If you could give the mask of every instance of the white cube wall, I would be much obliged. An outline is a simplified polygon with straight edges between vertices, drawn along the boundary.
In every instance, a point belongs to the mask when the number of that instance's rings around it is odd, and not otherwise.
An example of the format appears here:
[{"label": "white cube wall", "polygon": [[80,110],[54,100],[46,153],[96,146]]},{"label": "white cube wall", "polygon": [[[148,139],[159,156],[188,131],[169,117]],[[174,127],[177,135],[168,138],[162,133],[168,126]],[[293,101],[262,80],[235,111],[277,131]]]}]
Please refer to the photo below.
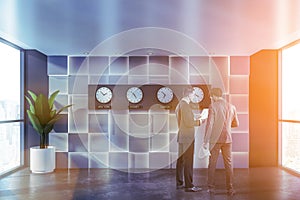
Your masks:
[{"label": "white cube wall", "polygon": [[109,166],[108,155],[107,151],[106,153],[95,153],[91,152],[93,153],[89,153],[89,168],[108,168]]},{"label": "white cube wall", "polygon": [[[57,128],[50,137],[50,143],[57,146],[57,168],[90,168],[143,169],[175,168],[177,155],[177,124],[175,114],[168,111],[153,113],[153,111],[140,111],[88,110],[88,84],[115,84],[119,85],[134,84],[138,85],[147,84],[209,84],[214,87],[221,87],[226,94],[226,98],[236,106],[240,123],[240,127],[233,129],[233,162],[235,168],[247,168],[249,153],[249,115],[248,111],[249,73],[250,62],[247,56],[149,56],[93,56],[89,57],[77,56],[50,56],[48,60],[49,94],[60,89],[60,93],[55,104],[58,108],[63,105],[73,103],[73,107],[64,112],[64,119],[67,124],[68,130],[64,128]],[[207,168],[208,159],[198,159],[198,151],[203,139],[204,126],[195,128],[195,155],[194,168]],[[218,167],[223,167],[221,156],[218,161]]]},{"label": "white cube wall", "polygon": [[57,90],[61,91],[60,92],[60,94],[68,94],[68,76],[50,76],[49,79],[49,93],[52,93],[56,91]]}]

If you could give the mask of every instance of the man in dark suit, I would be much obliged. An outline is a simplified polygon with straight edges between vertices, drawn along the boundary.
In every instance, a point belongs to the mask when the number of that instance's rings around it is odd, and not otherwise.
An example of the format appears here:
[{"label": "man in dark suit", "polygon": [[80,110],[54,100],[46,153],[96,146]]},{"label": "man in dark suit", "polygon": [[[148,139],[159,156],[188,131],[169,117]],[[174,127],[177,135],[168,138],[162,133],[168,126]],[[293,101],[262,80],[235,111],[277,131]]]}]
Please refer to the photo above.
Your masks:
[{"label": "man in dark suit", "polygon": [[183,98],[179,102],[175,110],[179,129],[177,141],[178,141],[178,157],[176,167],[176,183],[177,189],[181,189],[185,188],[185,191],[190,192],[197,192],[201,190],[201,188],[194,186],[193,181],[193,169],[194,147],[194,127],[202,124],[202,120],[195,120],[194,115],[192,109],[190,105],[191,100],[194,94],[194,91],[192,87],[185,88],[183,94]]}]

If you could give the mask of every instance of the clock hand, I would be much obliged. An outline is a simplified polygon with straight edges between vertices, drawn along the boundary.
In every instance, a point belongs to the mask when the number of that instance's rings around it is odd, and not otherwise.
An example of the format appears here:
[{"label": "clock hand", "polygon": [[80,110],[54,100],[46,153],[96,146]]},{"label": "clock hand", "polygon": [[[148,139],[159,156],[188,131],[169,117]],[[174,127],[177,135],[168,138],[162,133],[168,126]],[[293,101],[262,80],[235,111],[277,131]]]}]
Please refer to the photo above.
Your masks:
[{"label": "clock hand", "polygon": [[133,91],[132,93],[135,98],[137,98],[137,97]]}]

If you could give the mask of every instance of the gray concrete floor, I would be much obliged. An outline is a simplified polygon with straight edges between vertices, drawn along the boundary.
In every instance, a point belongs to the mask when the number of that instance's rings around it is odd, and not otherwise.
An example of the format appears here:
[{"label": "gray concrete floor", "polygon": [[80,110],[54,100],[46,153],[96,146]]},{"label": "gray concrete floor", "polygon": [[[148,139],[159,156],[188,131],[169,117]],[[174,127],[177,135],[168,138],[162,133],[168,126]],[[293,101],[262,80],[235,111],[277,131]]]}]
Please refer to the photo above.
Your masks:
[{"label": "gray concrete floor", "polygon": [[224,199],[267,200],[300,200],[300,180],[299,176],[293,175],[279,168],[264,168],[234,169],[235,180],[234,178],[236,194],[232,197],[227,196],[225,188],[225,175],[224,170],[217,170],[216,177],[216,195],[209,195],[206,191],[206,179],[207,169],[194,169],[194,181],[195,185],[202,187],[202,191],[194,193],[177,190],[175,186],[175,169],[165,169],[142,173],[132,172],[123,172],[118,170],[108,169],[57,170],[53,173],[45,174],[34,174],[30,173],[29,169],[25,168],[9,175],[2,177],[0,181],[0,199],[11,200],[15,200],[19,199],[26,200],[30,199],[37,200],[43,199],[64,200],[74,199],[83,200],[91,199],[95,200],[99,199],[108,200],[189,200],[201,199],[218,200]]}]

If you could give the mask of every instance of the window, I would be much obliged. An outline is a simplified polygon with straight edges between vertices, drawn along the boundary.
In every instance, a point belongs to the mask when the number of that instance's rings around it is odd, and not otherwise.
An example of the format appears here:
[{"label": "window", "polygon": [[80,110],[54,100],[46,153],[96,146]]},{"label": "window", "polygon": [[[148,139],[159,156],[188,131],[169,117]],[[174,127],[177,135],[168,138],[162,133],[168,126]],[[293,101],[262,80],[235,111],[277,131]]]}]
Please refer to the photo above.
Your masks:
[{"label": "window", "polygon": [[299,76],[300,72],[300,43],[299,43],[292,46],[282,49],[281,70],[281,87],[280,96],[281,98],[279,102],[281,102],[280,108],[281,112],[279,114],[279,132],[281,140],[281,162],[282,166],[290,169],[300,173],[300,94],[299,90],[300,80]]},{"label": "window", "polygon": [[14,169],[22,165],[23,160],[23,156],[21,152],[23,141],[23,127],[24,123],[23,114],[23,102],[22,98],[23,94],[21,62],[21,52],[20,50],[9,45],[5,43],[0,40],[0,156],[0,175]]}]

